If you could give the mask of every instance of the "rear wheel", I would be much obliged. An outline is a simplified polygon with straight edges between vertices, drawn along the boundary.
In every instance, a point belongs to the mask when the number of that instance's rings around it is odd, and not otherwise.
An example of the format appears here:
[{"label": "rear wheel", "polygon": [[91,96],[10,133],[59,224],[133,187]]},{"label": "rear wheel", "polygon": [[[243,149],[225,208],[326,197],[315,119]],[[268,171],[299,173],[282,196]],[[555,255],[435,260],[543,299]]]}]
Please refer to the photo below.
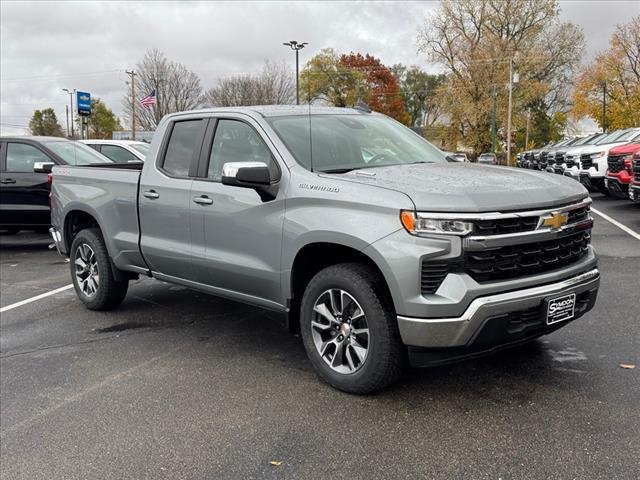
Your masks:
[{"label": "rear wheel", "polygon": [[122,281],[116,281],[113,274],[111,262],[102,236],[98,228],[84,229],[75,237],[71,248],[70,265],[72,278],[77,295],[87,308],[94,310],[108,310],[114,308],[122,302],[128,290],[128,280]]},{"label": "rear wheel", "polygon": [[381,286],[382,280],[376,271],[363,264],[347,263],[328,267],[316,274],[306,288],[301,305],[301,333],[307,354],[318,375],[325,381],[334,387],[349,393],[362,394],[370,393],[383,388],[397,380],[403,371],[405,352],[399,335],[395,313]]}]

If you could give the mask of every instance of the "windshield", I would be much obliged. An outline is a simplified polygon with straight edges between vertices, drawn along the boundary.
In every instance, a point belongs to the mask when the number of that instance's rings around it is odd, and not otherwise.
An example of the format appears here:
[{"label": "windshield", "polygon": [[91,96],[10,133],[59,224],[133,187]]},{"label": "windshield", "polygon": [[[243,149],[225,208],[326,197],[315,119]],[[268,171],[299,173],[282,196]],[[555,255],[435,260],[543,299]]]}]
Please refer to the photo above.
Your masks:
[{"label": "windshield", "polygon": [[612,143],[616,141],[622,136],[630,132],[626,130],[619,130],[605,136],[595,143],[595,145],[602,145]]},{"label": "windshield", "polygon": [[355,169],[414,163],[438,163],[447,162],[444,153],[409,129],[386,117],[377,115],[339,115],[288,116],[267,118],[268,122],[288,148],[298,163],[310,170],[326,172],[340,173]]},{"label": "windshield", "polygon": [[134,144],[130,144],[131,148],[132,147],[139,152],[146,156],[150,148],[150,145],[145,143],[136,143]]},{"label": "windshield", "polygon": [[99,163],[112,163],[112,161],[86,145],[78,142],[68,141],[54,141],[50,142],[46,142],[45,145],[64,160],[68,165],[85,165]]},{"label": "windshield", "polygon": [[598,138],[600,138],[600,134],[596,134],[598,135],[593,135],[585,137],[581,139],[572,146],[579,146],[588,144],[591,142],[597,141]]}]

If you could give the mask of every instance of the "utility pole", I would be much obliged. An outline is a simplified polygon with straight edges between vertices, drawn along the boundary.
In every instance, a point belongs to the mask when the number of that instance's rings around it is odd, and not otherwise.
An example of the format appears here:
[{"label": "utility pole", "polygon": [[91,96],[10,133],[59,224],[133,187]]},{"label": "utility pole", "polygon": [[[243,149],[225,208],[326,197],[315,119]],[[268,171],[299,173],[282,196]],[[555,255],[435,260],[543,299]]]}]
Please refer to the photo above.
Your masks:
[{"label": "utility pole", "polygon": [[602,125],[603,133],[606,133],[607,129],[606,122],[606,104],[607,84],[605,80],[603,83],[603,87],[602,108]]},{"label": "utility pole", "polygon": [[512,117],[512,102],[513,80],[513,57],[509,61],[509,72],[508,95],[508,107],[507,130],[507,165],[510,166],[511,164],[511,139]]},{"label": "utility pole", "polygon": [[[69,110],[70,108],[71,130],[71,139],[75,138],[73,112],[73,96],[76,92],[75,88],[72,90],[65,88],[61,90],[69,94],[70,100],[70,105]],[[67,130],[69,130],[68,127]]]},{"label": "utility pole", "polygon": [[492,136],[492,153],[496,153],[496,145],[497,127],[496,123],[497,103],[497,90],[494,84],[492,91],[493,104],[492,115],[492,126],[491,130]]},{"label": "utility pole", "polygon": [[289,41],[282,44],[288,46],[295,51],[296,59],[296,104],[298,105],[300,104],[299,93],[299,51],[309,44],[306,42]]},{"label": "utility pole", "polygon": [[131,77],[131,120],[132,140],[136,140],[135,119],[135,76],[138,74],[133,70],[124,72]]},{"label": "utility pole", "polygon": [[527,150],[528,148],[529,135],[530,123],[530,119],[531,113],[529,108],[527,111],[526,134],[525,135],[525,144],[524,149]]}]

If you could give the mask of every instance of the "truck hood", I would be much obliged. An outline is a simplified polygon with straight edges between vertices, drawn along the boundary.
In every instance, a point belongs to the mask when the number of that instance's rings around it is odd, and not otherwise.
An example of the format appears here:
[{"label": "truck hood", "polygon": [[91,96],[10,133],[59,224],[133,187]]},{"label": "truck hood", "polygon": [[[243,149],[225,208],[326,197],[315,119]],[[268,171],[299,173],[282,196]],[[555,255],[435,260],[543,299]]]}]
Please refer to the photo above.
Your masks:
[{"label": "truck hood", "polygon": [[578,182],[563,176],[529,170],[494,166],[486,166],[469,163],[434,163],[424,164],[401,165],[352,171],[344,174],[322,174],[325,176],[402,192],[410,197],[418,210],[424,211],[465,213],[525,210],[558,206],[583,199],[588,196],[586,189]]},{"label": "truck hood", "polygon": [[632,154],[640,152],[640,141],[631,143],[616,147],[611,149],[609,152],[612,155]]},{"label": "truck hood", "polygon": [[626,145],[629,142],[617,142],[615,143],[599,145],[593,145],[589,147],[584,149],[580,154],[592,154],[600,152],[608,153],[611,149]]}]

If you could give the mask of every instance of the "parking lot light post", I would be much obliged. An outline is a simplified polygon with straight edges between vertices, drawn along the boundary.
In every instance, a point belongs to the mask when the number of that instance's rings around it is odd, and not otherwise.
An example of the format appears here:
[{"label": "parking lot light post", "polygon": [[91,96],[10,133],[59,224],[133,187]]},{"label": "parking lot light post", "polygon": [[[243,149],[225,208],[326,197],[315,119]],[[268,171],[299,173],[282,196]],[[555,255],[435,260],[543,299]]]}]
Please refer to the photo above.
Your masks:
[{"label": "parking lot light post", "polygon": [[296,61],[296,104],[298,105],[300,104],[299,93],[299,51],[305,47],[309,43],[305,42],[290,41],[282,44],[288,46],[295,51]]},{"label": "parking lot light post", "polygon": [[[70,111],[71,123],[70,121],[71,129],[71,138],[75,138],[74,128],[73,121],[74,121],[73,116],[73,96],[76,92],[75,88],[72,90],[65,88],[64,87],[63,91],[69,94],[70,100]],[[67,123],[67,134],[69,134],[69,123]]]}]

